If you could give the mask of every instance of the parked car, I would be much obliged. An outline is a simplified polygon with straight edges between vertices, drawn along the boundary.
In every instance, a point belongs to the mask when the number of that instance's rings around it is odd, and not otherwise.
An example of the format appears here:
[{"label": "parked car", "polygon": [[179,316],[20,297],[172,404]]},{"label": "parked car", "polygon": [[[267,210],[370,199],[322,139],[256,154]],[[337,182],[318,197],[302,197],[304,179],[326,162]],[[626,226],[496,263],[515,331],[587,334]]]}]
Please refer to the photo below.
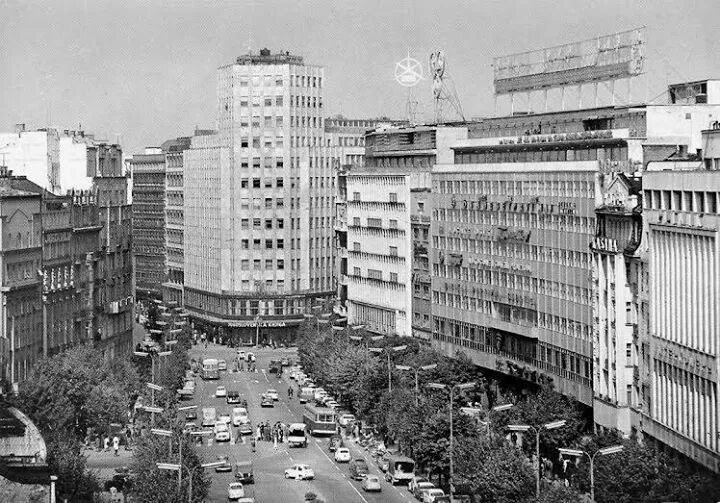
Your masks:
[{"label": "parked car", "polygon": [[369,492],[381,492],[382,488],[379,476],[373,475],[367,475],[363,481],[361,486],[364,491]]},{"label": "parked car", "polygon": [[192,422],[186,422],[183,429],[186,433],[191,433],[197,431],[201,430],[200,429],[196,423]]},{"label": "parked car", "polygon": [[339,463],[343,463],[350,462],[352,458],[350,451],[348,448],[341,447],[336,450],[334,455],[335,461]]},{"label": "parked car", "polygon": [[267,396],[271,398],[272,400],[277,401],[279,400],[279,395],[277,390],[275,389],[268,389],[265,394]]},{"label": "parked car", "polygon": [[431,489],[435,488],[434,484],[428,481],[423,482],[418,482],[415,486],[413,493],[416,499],[422,501],[424,492]]},{"label": "parked car", "polygon": [[197,420],[198,416],[197,411],[196,409],[190,409],[185,412],[185,417],[186,421],[192,421]]},{"label": "parked car", "polygon": [[215,396],[218,397],[226,397],[227,395],[227,391],[225,387],[223,386],[218,386],[216,387]]},{"label": "parked car", "polygon": [[339,416],[338,420],[338,424],[341,426],[346,426],[351,423],[355,422],[356,419],[354,415],[349,413],[344,413]]},{"label": "parked car", "polygon": [[431,488],[423,493],[423,500],[422,498],[423,503],[437,503],[438,498],[445,496],[444,490],[437,488]]},{"label": "parked car", "polygon": [[414,492],[419,482],[429,482],[428,478],[423,476],[417,475],[415,475],[410,481],[408,484],[408,490],[412,493],[414,494]]},{"label": "parked car", "polygon": [[230,413],[226,411],[219,413],[218,421],[223,421],[228,424],[232,421]]},{"label": "parked car", "polygon": [[351,461],[349,466],[350,476],[356,480],[361,480],[365,478],[369,473],[369,468],[365,459],[361,458],[356,458]]},{"label": "parked car", "polygon": [[221,371],[227,371],[227,365],[226,361],[221,359],[222,360],[218,360],[218,370]]},{"label": "parked car", "polygon": [[315,475],[313,469],[309,465],[303,464],[296,464],[285,470],[284,474],[286,479],[293,478],[297,480],[303,480],[314,479]]},{"label": "parked car", "polygon": [[247,460],[248,461],[237,461],[235,465],[235,479],[241,482],[246,483],[254,483],[254,477],[253,466],[251,461]]},{"label": "parked car", "polygon": [[245,493],[243,485],[241,482],[231,482],[228,486],[228,501],[236,501],[240,499],[245,497]]}]

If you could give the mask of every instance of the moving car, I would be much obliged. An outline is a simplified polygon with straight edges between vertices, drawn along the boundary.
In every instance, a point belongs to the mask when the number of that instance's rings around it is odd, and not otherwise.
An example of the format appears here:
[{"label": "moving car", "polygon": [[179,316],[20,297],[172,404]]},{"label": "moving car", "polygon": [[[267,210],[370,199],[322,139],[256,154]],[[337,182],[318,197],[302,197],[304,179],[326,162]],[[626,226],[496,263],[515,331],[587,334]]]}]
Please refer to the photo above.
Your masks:
[{"label": "moving car", "polygon": [[225,387],[223,386],[217,386],[215,393],[215,396],[218,397],[226,397],[227,395],[227,391]]},{"label": "moving car", "polygon": [[369,468],[365,459],[361,458],[356,458],[351,461],[349,466],[350,476],[356,480],[361,480],[365,478],[369,473]]},{"label": "moving car", "polygon": [[226,402],[229,404],[236,404],[241,403],[242,399],[241,398],[240,392],[236,390],[227,390],[226,398]]},{"label": "moving car", "polygon": [[303,464],[296,464],[291,467],[285,470],[285,478],[294,478],[297,480],[303,480],[314,479],[315,475],[313,469],[309,465]]},{"label": "moving car", "polygon": [[422,498],[423,503],[437,503],[439,497],[445,496],[444,490],[437,488],[431,488],[423,493],[423,500]]},{"label": "moving car", "polygon": [[379,476],[374,475],[368,475],[363,481],[361,486],[364,491],[369,492],[380,492],[382,489]]},{"label": "moving car", "polygon": [[227,364],[225,360],[218,360],[218,370],[221,371],[227,371]]},{"label": "moving car", "polygon": [[235,407],[232,411],[232,424],[236,427],[246,423],[250,422],[247,409],[243,407]]},{"label": "moving car", "polygon": [[231,482],[228,486],[228,501],[236,501],[240,499],[245,497],[245,493],[244,488],[242,483],[238,482]]},{"label": "moving car", "polygon": [[244,461],[240,461],[236,462],[235,467],[235,479],[241,482],[246,483],[254,483],[254,475],[252,462],[248,460]]},{"label": "moving car", "polygon": [[306,425],[303,423],[291,423],[288,428],[288,443],[290,447],[296,446],[303,447],[307,447]]},{"label": "moving car", "polygon": [[334,457],[336,462],[341,463],[351,462],[350,461],[352,457],[349,449],[342,447],[336,450]]},{"label": "moving car", "polygon": [[226,456],[218,456],[217,460],[223,462],[223,464],[216,466],[215,469],[216,472],[227,472],[232,471],[232,467],[228,461],[228,457]]},{"label": "moving car", "polygon": [[190,409],[185,412],[185,417],[186,421],[192,421],[197,420],[198,417],[196,409]]},{"label": "moving car", "polygon": [[435,488],[434,484],[428,481],[424,482],[418,482],[415,486],[414,491],[413,489],[413,494],[415,498],[422,501],[424,492],[431,489]]},{"label": "moving car", "polygon": [[330,439],[328,448],[330,452],[335,452],[336,450],[344,445],[342,437],[338,435],[333,435]]},{"label": "moving car", "polygon": [[241,435],[249,435],[253,433],[252,425],[249,423],[243,423],[239,425],[238,429],[238,433]]},{"label": "moving car", "polygon": [[268,389],[265,394],[267,396],[271,398],[272,400],[277,401],[279,400],[279,395],[276,389]]},{"label": "moving car", "polygon": [[356,419],[354,415],[349,413],[344,413],[339,416],[338,421],[339,425],[344,427],[351,423],[355,422]]},{"label": "moving car", "polygon": [[226,422],[222,421],[217,421],[214,426],[214,437],[216,442],[230,441],[230,432]]},{"label": "moving car", "polygon": [[267,395],[262,395],[260,406],[263,407],[268,407],[273,408],[274,406],[274,402],[271,398],[266,396]]}]

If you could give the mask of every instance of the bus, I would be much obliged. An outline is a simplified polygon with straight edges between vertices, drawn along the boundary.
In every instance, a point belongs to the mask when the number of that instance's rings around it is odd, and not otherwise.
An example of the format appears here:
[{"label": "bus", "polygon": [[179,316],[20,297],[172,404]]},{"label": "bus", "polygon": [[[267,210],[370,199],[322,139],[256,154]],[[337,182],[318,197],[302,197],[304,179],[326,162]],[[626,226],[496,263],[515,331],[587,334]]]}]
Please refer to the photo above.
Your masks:
[{"label": "bus", "polygon": [[332,408],[317,406],[308,403],[305,407],[303,421],[307,426],[309,432],[313,435],[331,435],[336,433],[337,427],[337,420],[335,411]]},{"label": "bus", "polygon": [[218,359],[204,359],[202,363],[202,378],[205,380],[215,379],[219,379]]}]

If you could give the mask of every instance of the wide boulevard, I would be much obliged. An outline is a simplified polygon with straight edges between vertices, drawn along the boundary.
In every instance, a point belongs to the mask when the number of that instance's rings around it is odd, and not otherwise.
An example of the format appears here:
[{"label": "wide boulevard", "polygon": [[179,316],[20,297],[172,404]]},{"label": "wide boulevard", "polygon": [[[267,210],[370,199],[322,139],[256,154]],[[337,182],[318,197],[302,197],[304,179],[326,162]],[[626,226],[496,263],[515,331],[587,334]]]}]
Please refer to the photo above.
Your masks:
[{"label": "wide boulevard", "polygon": [[[246,496],[254,496],[257,503],[303,503],[305,492],[312,491],[329,503],[415,502],[405,486],[393,486],[383,481],[381,493],[364,493],[360,484],[349,477],[347,464],[337,464],[328,448],[328,439],[309,437],[308,448],[289,448],[287,443],[281,443],[275,448],[272,442],[259,441],[254,454],[251,448],[250,436],[239,436],[236,428],[232,428],[232,442],[217,443],[206,436],[200,451],[204,462],[216,461],[219,456],[227,456],[233,466],[236,461],[251,460],[254,467],[255,483],[246,485]],[[241,348],[256,355],[257,373],[246,371],[232,372],[235,350],[221,345],[209,344],[207,349],[198,343],[191,351],[191,357],[197,359],[210,358],[225,359],[229,370],[220,372],[220,380],[203,381],[198,375],[194,399],[180,405],[198,404],[198,425],[202,421],[202,407],[215,407],[218,413],[230,411],[239,405],[227,405],[225,398],[215,398],[216,386],[224,386],[229,390],[237,390],[248,403],[249,415],[254,431],[257,424],[268,420],[273,425],[278,421],[288,424],[302,421],[304,406],[295,398],[288,400],[287,390],[290,385],[297,391],[293,380],[268,373],[269,360],[286,357],[297,360],[293,349],[271,349]],[[211,467],[208,471],[212,477],[209,500],[213,502],[227,501],[227,486],[235,478],[232,472],[217,473]],[[305,481],[284,478],[284,470],[295,463],[309,464],[315,473],[315,480]],[[345,441],[354,457],[365,456],[372,473],[382,476],[373,460],[365,451],[352,441]],[[260,408],[260,395],[270,388],[276,389],[280,397],[273,408]]]}]

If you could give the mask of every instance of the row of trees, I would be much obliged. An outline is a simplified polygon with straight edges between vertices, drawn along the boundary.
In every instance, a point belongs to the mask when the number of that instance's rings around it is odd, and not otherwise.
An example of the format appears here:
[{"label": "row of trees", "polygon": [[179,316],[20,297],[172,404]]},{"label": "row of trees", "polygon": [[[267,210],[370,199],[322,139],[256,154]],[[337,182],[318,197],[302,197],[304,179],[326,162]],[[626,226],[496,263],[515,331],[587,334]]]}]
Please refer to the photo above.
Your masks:
[{"label": "row of trees", "polygon": [[[385,438],[396,442],[400,449],[415,460],[418,468],[445,485],[449,474],[449,406],[454,410],[454,434],[455,486],[465,488],[485,503],[535,502],[535,438],[525,437],[520,450],[509,441],[507,426],[513,424],[537,426],[565,419],[565,427],[542,432],[540,449],[544,480],[539,502],[581,502],[589,491],[589,468],[587,459],[563,461],[558,448],[577,448],[592,453],[608,445],[623,444],[624,451],[597,459],[595,465],[595,499],[600,503],[676,501],[681,502],[715,502],[720,491],[717,478],[697,466],[690,466],[678,458],[639,444],[636,439],[624,439],[615,433],[593,436],[587,412],[578,403],[547,388],[533,394],[496,396],[477,367],[463,353],[450,358],[413,340],[390,337],[374,340],[361,330],[319,330],[312,322],[299,331],[298,346],[300,359],[305,369],[364,421],[374,424]],[[448,394],[427,388],[430,382],[449,385],[473,382],[477,384],[449,404]],[[367,347],[389,348],[407,345],[403,351],[392,352],[390,373],[386,357],[377,357]],[[461,413],[459,407],[478,403],[483,411],[477,418]],[[415,372],[398,370],[395,365],[417,368],[436,363],[436,368],[417,371],[418,386],[416,391]],[[489,412],[492,405],[511,402],[514,406],[504,411]],[[392,380],[392,391],[388,391],[388,378]]]}]

